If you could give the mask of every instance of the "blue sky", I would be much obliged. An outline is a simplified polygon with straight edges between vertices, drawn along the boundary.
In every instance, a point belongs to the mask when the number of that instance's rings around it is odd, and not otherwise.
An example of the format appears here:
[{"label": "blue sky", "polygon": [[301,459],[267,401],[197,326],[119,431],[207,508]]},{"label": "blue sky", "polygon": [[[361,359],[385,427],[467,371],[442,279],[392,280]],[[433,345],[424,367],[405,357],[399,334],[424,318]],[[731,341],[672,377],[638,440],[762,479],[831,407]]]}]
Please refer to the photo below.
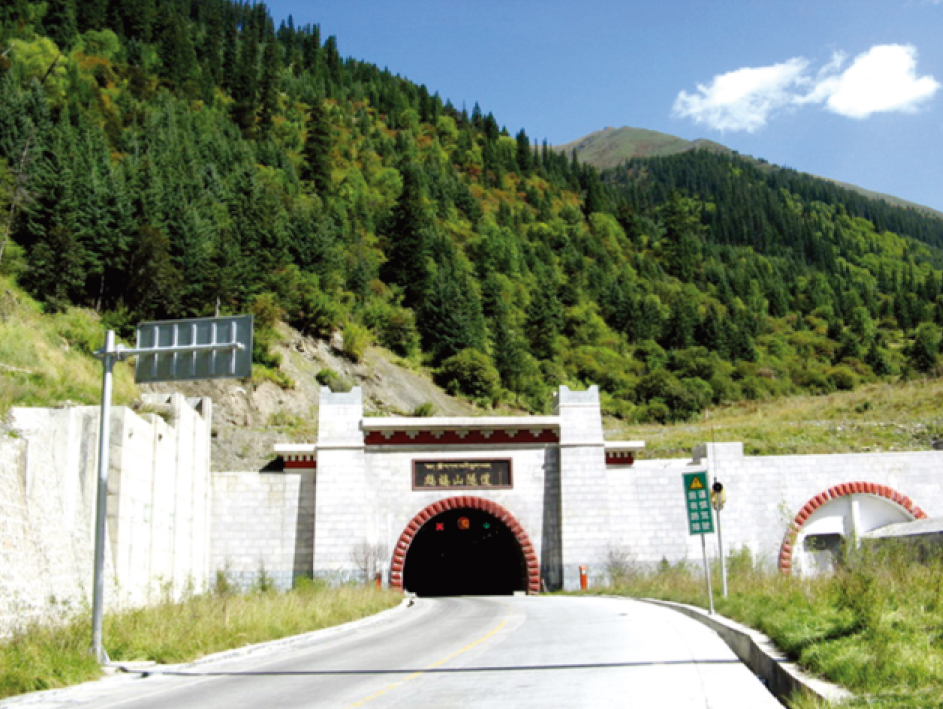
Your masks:
[{"label": "blue sky", "polygon": [[341,54],[383,66],[470,110],[477,102],[513,134],[523,127],[531,138],[560,145],[606,127],[630,126],[660,131],[689,139],[707,138],[777,164],[847,182],[943,210],[943,0],[531,0],[273,0],[267,3],[277,22],[292,14],[296,24],[320,23],[323,37],[336,34]]}]

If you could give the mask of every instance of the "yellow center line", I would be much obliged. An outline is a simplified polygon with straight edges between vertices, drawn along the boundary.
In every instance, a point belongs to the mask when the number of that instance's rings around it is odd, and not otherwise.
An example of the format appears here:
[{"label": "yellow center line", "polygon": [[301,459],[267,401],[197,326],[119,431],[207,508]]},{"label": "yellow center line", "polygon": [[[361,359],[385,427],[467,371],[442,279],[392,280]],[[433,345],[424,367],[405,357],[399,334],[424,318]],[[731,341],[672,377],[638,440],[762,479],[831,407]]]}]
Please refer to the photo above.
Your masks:
[{"label": "yellow center line", "polygon": [[387,686],[371,695],[353,704],[349,705],[348,709],[353,709],[363,706],[369,702],[421,676],[426,672],[439,667],[462,654],[467,652],[492,637],[503,629],[510,619],[506,617],[503,621],[485,635],[422,670],[414,672],[403,679]]}]

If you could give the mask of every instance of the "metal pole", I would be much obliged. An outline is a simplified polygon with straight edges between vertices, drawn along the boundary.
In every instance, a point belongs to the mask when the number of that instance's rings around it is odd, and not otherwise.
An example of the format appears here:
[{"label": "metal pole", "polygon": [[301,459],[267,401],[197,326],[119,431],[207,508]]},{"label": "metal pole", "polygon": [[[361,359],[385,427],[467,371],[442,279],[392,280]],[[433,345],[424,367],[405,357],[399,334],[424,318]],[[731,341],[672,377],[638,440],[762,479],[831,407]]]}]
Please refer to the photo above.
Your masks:
[{"label": "metal pole", "polygon": [[718,550],[719,548],[720,561],[722,580],[722,591],[724,599],[728,597],[728,590],[727,575],[722,534],[721,517],[720,511],[718,508],[717,513]]},{"label": "metal pole", "polygon": [[100,664],[108,663],[109,659],[102,645],[105,540],[107,515],[107,494],[110,439],[110,414],[112,394],[112,372],[115,359],[115,333],[109,329],[106,334],[105,345],[101,353],[103,362],[103,376],[98,459],[98,481],[95,538],[93,599],[92,618],[92,641],[90,651]]},{"label": "metal pole", "polygon": [[714,613],[714,605],[712,592],[712,588],[708,563],[706,542],[705,535],[701,534],[703,562],[709,601],[709,611],[712,616]]},{"label": "metal pole", "polygon": [[[721,516],[721,512],[723,505],[723,501],[721,497],[722,491],[714,493],[717,495],[716,515],[717,523],[718,546],[720,561],[722,581],[722,591],[724,599],[728,597],[728,591],[727,574],[724,549],[722,533]],[[715,487],[717,484],[717,480],[715,476],[714,481]]]}]

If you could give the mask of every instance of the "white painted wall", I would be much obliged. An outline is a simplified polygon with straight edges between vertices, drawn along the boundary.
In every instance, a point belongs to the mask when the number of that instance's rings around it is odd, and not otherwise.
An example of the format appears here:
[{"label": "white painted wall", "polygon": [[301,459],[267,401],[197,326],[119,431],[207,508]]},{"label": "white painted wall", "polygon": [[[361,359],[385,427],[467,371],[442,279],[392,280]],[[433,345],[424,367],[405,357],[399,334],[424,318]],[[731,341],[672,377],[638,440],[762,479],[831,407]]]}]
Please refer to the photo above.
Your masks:
[{"label": "white painted wall", "polygon": [[209,547],[211,573],[225,572],[231,581],[247,588],[258,582],[262,571],[281,588],[290,588],[294,579],[299,576],[311,576],[313,571],[314,489],[314,471],[280,473],[214,473],[212,477],[212,543]]},{"label": "white painted wall", "polygon": [[[943,472],[943,451],[820,455],[744,456],[742,442],[699,445],[699,456],[690,460],[640,460],[630,467],[613,467],[608,470],[610,507],[613,511],[613,542],[628,550],[637,561],[648,565],[664,558],[673,563],[682,560],[701,561],[700,539],[688,534],[682,489],[682,474],[705,469],[712,483],[716,476],[726,487],[728,501],[720,515],[726,550],[748,547],[759,562],[772,568],[777,562],[781,543],[793,519],[811,499],[837,484],[861,481],[885,485],[911,498],[930,517],[943,516],[943,485],[938,484]],[[865,496],[862,502],[868,531],[878,526],[889,508],[881,499]],[[708,542],[709,555],[717,556],[716,535],[710,535]],[[888,524],[901,518],[890,514]]]}]

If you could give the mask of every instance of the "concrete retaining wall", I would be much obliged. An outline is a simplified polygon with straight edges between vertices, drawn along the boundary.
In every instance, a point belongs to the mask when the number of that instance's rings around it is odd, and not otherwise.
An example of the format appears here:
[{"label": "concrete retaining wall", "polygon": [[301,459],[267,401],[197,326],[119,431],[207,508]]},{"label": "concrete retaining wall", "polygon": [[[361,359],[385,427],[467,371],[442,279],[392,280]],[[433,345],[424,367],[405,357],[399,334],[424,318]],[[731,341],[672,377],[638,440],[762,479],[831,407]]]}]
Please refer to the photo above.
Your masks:
[{"label": "concrete retaining wall", "polygon": [[[99,410],[96,406],[55,409],[14,408],[9,416],[17,438],[0,440],[0,635],[31,621],[67,612],[89,602],[92,588]],[[207,585],[209,569],[209,400],[190,402],[176,394],[162,406],[171,423],[153,414],[142,417],[125,408],[113,408],[108,495],[105,608],[144,603],[164,592],[178,594],[187,588],[201,589]]]}]

